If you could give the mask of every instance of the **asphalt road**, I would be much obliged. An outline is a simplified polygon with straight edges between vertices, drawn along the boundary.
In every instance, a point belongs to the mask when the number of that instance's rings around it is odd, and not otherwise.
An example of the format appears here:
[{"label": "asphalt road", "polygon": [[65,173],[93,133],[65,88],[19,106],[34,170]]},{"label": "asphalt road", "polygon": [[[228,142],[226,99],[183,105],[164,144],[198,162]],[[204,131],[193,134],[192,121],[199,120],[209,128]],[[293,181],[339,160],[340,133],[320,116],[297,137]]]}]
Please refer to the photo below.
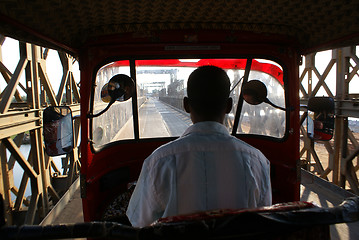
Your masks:
[{"label": "asphalt road", "polygon": [[[149,98],[142,105],[139,109],[139,132],[140,138],[148,138],[171,137],[177,137],[182,135],[189,125],[190,126],[192,124],[189,115],[170,106],[160,101],[156,98]],[[114,139],[118,140],[129,139],[134,139],[133,118],[131,117],[118,133]]]},{"label": "asphalt road", "polygon": [[184,132],[192,123],[188,114],[177,110],[174,108],[160,101],[156,98],[149,98],[143,105],[139,110],[139,122],[140,138],[167,137],[181,136]]}]

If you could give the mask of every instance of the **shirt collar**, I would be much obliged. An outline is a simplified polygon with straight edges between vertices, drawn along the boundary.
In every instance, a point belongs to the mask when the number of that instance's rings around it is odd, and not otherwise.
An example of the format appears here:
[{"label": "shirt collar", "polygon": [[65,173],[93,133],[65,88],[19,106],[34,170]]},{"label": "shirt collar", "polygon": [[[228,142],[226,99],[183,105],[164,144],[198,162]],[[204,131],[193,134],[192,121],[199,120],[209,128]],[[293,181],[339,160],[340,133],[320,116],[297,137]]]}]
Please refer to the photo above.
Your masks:
[{"label": "shirt collar", "polygon": [[229,135],[228,129],[222,124],[212,121],[206,121],[204,122],[199,122],[188,127],[181,137],[183,137],[192,133],[212,134],[214,133],[221,134]]}]

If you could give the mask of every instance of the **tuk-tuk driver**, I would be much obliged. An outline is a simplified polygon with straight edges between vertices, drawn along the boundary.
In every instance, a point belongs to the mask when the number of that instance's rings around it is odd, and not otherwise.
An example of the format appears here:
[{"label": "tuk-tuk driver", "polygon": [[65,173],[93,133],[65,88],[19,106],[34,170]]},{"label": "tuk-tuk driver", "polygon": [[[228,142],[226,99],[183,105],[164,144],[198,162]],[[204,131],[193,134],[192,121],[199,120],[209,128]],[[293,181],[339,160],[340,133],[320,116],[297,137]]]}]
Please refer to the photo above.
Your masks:
[{"label": "tuk-tuk driver", "polygon": [[229,96],[230,90],[230,81],[226,73],[223,69],[213,66],[202,66],[193,71],[189,77],[187,85],[188,96],[184,98],[184,108],[190,114],[193,125],[189,127],[181,137],[156,149],[144,162],[138,181],[127,210],[127,215],[132,225],[136,227],[143,227],[149,225],[159,218],[218,209],[232,209],[253,208],[272,205],[272,198],[270,176],[270,164],[268,160],[260,151],[235,137],[230,135],[223,123],[225,115],[231,111],[232,105],[232,100]]}]

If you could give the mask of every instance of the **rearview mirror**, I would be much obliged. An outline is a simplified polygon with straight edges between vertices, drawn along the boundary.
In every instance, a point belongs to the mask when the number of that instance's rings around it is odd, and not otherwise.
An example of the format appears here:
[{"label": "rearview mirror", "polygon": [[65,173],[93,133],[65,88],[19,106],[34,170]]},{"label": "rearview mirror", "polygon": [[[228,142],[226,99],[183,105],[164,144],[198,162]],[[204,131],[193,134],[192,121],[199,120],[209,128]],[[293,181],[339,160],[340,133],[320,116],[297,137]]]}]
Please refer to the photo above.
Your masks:
[{"label": "rearview mirror", "polygon": [[92,118],[97,117],[101,115],[107,111],[114,102],[118,101],[122,102],[127,100],[131,98],[135,90],[135,85],[133,79],[128,76],[124,74],[117,74],[110,79],[109,82],[104,85],[101,90],[101,100],[104,102],[108,103],[108,104],[105,109],[104,109],[100,112],[96,114],[91,113],[87,115],[88,118]]},{"label": "rearview mirror", "polygon": [[270,105],[275,108],[280,109],[284,111],[286,110],[285,108],[278,106],[271,102],[267,97],[267,89],[264,83],[258,80],[252,80],[243,84],[241,92],[241,94],[243,98],[247,103],[252,105],[256,105],[260,104],[264,102]]},{"label": "rearview mirror", "polygon": [[334,124],[334,107],[335,109],[334,99],[330,97],[313,97],[308,100],[308,104],[307,108],[308,110],[307,125],[307,133],[309,138],[316,140],[326,141],[331,140],[333,136]]},{"label": "rearview mirror", "polygon": [[72,117],[72,113],[70,108],[66,106],[52,106],[45,109],[43,113],[43,131],[45,146],[45,151],[48,156],[56,156],[69,153],[73,150],[74,146],[73,131]]},{"label": "rearview mirror", "polygon": [[133,94],[134,90],[134,81],[129,76],[122,74],[117,74],[110,79],[108,83],[104,85],[101,91],[101,97],[102,101],[106,102],[125,101],[131,98]]},{"label": "rearview mirror", "polygon": [[267,98],[267,89],[266,87],[261,81],[257,80],[252,80],[242,85],[242,95],[245,101],[248,103],[252,105],[257,105],[263,103]]}]

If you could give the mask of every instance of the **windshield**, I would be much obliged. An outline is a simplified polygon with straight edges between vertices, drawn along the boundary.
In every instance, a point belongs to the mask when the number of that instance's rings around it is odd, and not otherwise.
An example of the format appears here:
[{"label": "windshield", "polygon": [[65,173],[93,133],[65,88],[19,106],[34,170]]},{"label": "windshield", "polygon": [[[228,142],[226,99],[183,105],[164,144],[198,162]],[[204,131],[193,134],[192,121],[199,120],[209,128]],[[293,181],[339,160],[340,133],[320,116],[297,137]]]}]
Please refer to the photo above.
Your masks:
[{"label": "windshield", "polygon": [[[114,62],[102,67],[97,73],[95,82],[96,86],[93,99],[93,112],[97,113],[103,110],[108,104],[101,100],[101,90],[111,77],[119,73],[128,75],[134,79],[136,86],[136,96],[126,101],[114,103],[106,113],[92,120],[92,138],[95,149],[108,143],[123,140],[174,137],[181,136],[192,123],[189,114],[184,111],[183,104],[183,98],[187,93],[187,80],[192,71],[203,65],[213,65],[221,67],[226,71],[232,83],[230,96],[233,100],[233,107],[231,112],[227,115],[224,124],[232,134],[237,109],[241,109],[238,126],[235,133],[240,134],[251,134],[281,138],[285,135],[285,111],[273,107],[265,103],[257,105],[252,105],[240,100],[240,90],[245,77],[245,69],[248,61],[252,61],[247,81],[256,79],[262,81],[267,87],[269,100],[278,106],[285,107],[285,95],[283,83],[283,69],[278,63],[262,59],[249,60],[245,59],[165,59],[163,60],[134,60],[134,72],[130,68],[130,61],[126,60]],[[131,72],[136,73],[131,76]],[[238,108],[239,103],[242,107]]]}]

